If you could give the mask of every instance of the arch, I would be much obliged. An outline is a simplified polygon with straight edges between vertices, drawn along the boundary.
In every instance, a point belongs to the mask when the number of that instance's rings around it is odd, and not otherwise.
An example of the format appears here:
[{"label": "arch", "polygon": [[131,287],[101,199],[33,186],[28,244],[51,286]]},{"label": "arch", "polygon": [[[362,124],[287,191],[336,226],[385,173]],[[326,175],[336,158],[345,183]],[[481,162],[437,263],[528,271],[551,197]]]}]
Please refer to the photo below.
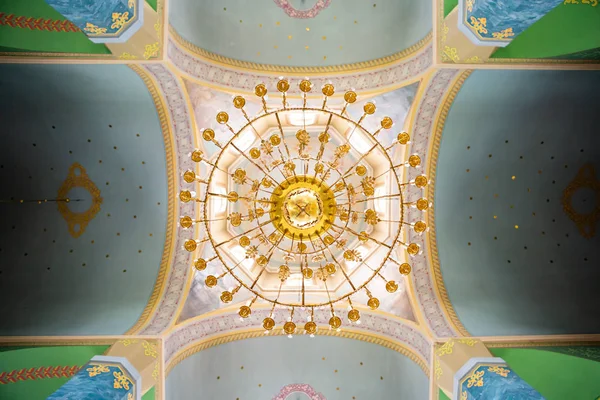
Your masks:
[{"label": "arch", "polygon": [[[217,345],[252,338],[263,337],[262,320],[268,316],[270,311],[268,307],[263,306],[256,309],[248,319],[241,322],[236,310],[226,309],[203,315],[186,321],[182,324],[174,327],[168,332],[165,341],[165,361],[167,374],[180,362],[195,353]],[[389,318],[380,313],[376,313],[361,309],[362,316],[361,320],[362,324],[344,328],[340,331],[330,330],[327,321],[330,315],[328,310],[315,310],[315,321],[320,326],[317,335],[341,337],[364,341],[377,344],[391,349],[404,355],[419,365],[426,375],[429,376],[428,366],[430,359],[431,340],[417,324],[397,318]],[[285,309],[275,309],[276,320],[284,320]],[[275,336],[284,335],[282,328],[276,328],[269,334]]]}]

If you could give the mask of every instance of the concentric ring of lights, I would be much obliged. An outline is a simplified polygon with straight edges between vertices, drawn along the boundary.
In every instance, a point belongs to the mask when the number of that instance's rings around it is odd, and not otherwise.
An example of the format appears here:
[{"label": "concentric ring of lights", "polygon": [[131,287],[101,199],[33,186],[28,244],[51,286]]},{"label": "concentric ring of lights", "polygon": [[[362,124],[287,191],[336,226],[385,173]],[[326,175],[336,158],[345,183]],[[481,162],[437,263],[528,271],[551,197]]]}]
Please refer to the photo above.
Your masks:
[{"label": "concentric ring of lights", "polygon": [[[218,123],[227,127],[232,135],[223,146],[216,140],[214,130],[207,128],[202,133],[203,139],[216,145],[219,150],[214,160],[205,159],[201,150],[195,150],[191,155],[192,161],[205,163],[210,170],[208,179],[197,178],[195,171],[184,171],[184,181],[205,187],[204,196],[196,197],[194,191],[184,190],[179,194],[182,202],[196,201],[203,204],[203,219],[195,221],[188,215],[180,218],[182,228],[190,228],[195,223],[203,223],[208,237],[201,240],[188,239],[183,247],[190,252],[195,252],[199,243],[208,242],[216,254],[211,260],[195,259],[194,266],[199,271],[205,270],[209,261],[218,259],[224,270],[219,276],[208,275],[205,282],[208,287],[214,287],[221,278],[228,274],[239,283],[234,289],[222,292],[220,299],[228,304],[240,289],[248,290],[255,296],[249,303],[240,307],[239,317],[248,318],[255,301],[260,298],[272,304],[271,313],[262,323],[267,332],[274,328],[273,312],[276,305],[289,307],[292,313],[283,328],[288,335],[297,332],[293,317],[295,307],[311,309],[311,317],[304,327],[306,333],[313,334],[317,329],[313,316],[315,307],[330,306],[332,315],[328,324],[334,329],[339,329],[343,321],[335,314],[333,304],[347,299],[349,305],[348,320],[356,323],[360,318],[360,313],[352,304],[351,296],[364,290],[369,298],[367,305],[372,309],[378,308],[380,303],[367,288],[370,282],[378,276],[386,282],[386,290],[392,294],[399,288],[396,282],[387,280],[379,273],[389,260],[397,265],[402,276],[410,273],[411,265],[394,260],[392,255],[396,243],[404,246],[411,257],[420,251],[416,243],[405,244],[399,240],[403,224],[411,225],[418,234],[426,230],[425,222],[405,223],[404,218],[404,205],[414,206],[423,211],[429,207],[429,202],[423,198],[404,204],[402,189],[410,183],[422,189],[427,183],[427,178],[422,174],[409,183],[402,183],[396,169],[403,166],[418,167],[420,163],[419,155],[411,155],[405,163],[394,165],[389,152],[396,144],[406,145],[410,138],[407,132],[400,132],[392,145],[385,148],[376,137],[382,130],[392,129],[392,119],[384,116],[376,132],[369,132],[361,123],[369,115],[375,114],[376,106],[370,102],[364,104],[362,117],[356,122],[346,115],[347,107],[358,99],[353,90],[345,93],[343,108],[338,112],[326,107],[328,98],[334,94],[334,86],[328,83],[322,87],[323,101],[321,108],[307,106],[307,95],[313,87],[309,80],[302,80],[299,85],[302,95],[302,106],[291,107],[287,102],[286,93],[289,89],[289,82],[283,78],[276,85],[282,96],[282,108],[268,108],[266,100],[267,90],[264,84],[255,86],[255,93],[262,101],[262,111],[251,119],[244,109],[246,101],[241,95],[233,98],[233,105],[242,112],[247,122],[237,131],[229,125],[229,115],[222,111],[215,116]],[[357,232],[348,226],[362,219],[372,227],[382,221],[374,207],[358,211],[352,208],[352,204],[363,203],[365,207],[378,198],[399,199],[399,221],[384,221],[398,225],[392,240],[383,242],[371,237],[367,231]],[[290,275],[289,261],[299,257],[302,279],[312,279],[315,274],[325,287],[328,300],[320,302],[305,302],[304,280],[301,289],[302,301],[295,303],[279,300],[281,289]],[[227,217],[227,223],[237,228],[244,223],[252,223],[251,228],[224,241],[216,243],[208,211],[212,200],[225,197],[230,203],[247,202],[246,213],[232,212]],[[316,137],[311,137],[305,126],[297,131],[293,149],[297,148],[297,156],[290,149],[290,137],[286,139],[279,115],[293,111],[320,113],[328,118],[327,127]],[[251,285],[234,272],[243,260],[232,266],[221,252],[221,246],[235,240],[246,252],[246,258],[253,258],[260,268]],[[276,250],[283,254],[285,262],[279,266],[278,276],[281,282],[275,298],[264,295],[257,284]],[[376,267],[369,266],[356,249],[344,248],[346,236],[357,238],[359,242],[373,241],[380,249],[388,248],[383,259]],[[237,153],[260,170],[263,175],[249,180],[244,169],[238,168],[232,173],[218,165],[226,149]],[[357,128],[375,143],[348,168],[340,169],[340,163],[353,149],[349,139]],[[331,138],[329,131],[332,118],[339,118],[354,127],[343,143],[333,149],[333,159],[323,159]],[[224,194],[210,193],[209,188],[217,170],[230,176],[241,186],[251,186],[249,192],[241,195],[234,191]],[[371,276],[354,285],[343,265],[329,248],[334,245],[343,250],[343,259],[366,265],[372,272]],[[368,177],[366,168],[361,162],[376,149],[385,156],[390,168],[376,177]],[[339,270],[352,289],[332,299],[326,281]],[[238,148],[235,141],[245,130],[252,128],[261,142],[261,148],[253,147],[247,154]],[[279,132],[264,138],[253,126],[259,119],[276,116]],[[391,189],[383,196],[374,196],[377,180],[389,172],[393,175],[398,191],[392,195]],[[307,193],[299,192],[301,199],[281,199],[274,193],[286,193],[284,189],[291,185],[302,187]],[[316,139],[319,144],[319,152],[316,157],[305,152],[309,142]],[[348,180],[354,174],[363,178],[360,182],[361,193]],[[341,207],[330,195],[335,193],[335,198],[345,198],[347,208]],[[301,214],[311,218],[307,229],[302,226],[300,218]],[[338,174],[333,182],[327,182],[333,171]],[[252,245],[252,240],[259,240],[259,245]],[[285,212],[286,224],[280,216]],[[309,201],[302,204],[302,196]],[[260,191],[268,196],[259,197]],[[249,233],[259,233],[251,238]]]}]

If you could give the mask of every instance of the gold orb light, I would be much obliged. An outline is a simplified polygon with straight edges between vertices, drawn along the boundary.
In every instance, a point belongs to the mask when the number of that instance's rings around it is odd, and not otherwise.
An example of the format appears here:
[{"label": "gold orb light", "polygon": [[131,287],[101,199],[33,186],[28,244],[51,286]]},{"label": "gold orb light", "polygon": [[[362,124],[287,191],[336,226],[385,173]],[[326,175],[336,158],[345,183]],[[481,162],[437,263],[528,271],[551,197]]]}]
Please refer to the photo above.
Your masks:
[{"label": "gold orb light", "polygon": [[[292,335],[301,331],[312,336],[319,329],[314,319],[315,309],[324,308],[331,314],[325,321],[330,329],[340,330],[345,321],[360,324],[360,312],[352,303],[360,296],[370,309],[375,310],[383,303],[373,293],[395,293],[403,276],[410,274],[412,266],[405,260],[420,253],[421,249],[417,243],[405,242],[405,230],[417,235],[427,231],[427,224],[421,220],[405,221],[405,208],[412,207],[424,214],[431,205],[425,197],[406,198],[408,187],[424,188],[429,182],[427,176],[419,172],[421,158],[402,147],[410,143],[410,134],[393,130],[394,122],[388,115],[365,124],[376,117],[377,107],[373,101],[355,105],[359,96],[352,90],[340,93],[341,104],[329,98],[337,92],[330,82],[317,89],[307,78],[297,84],[302,101],[295,105],[286,97],[291,85],[289,80],[282,79],[273,85],[275,95],[281,96],[281,101],[268,98],[267,84],[256,85],[253,99],[237,95],[232,100],[232,114],[225,111],[218,112],[212,126],[201,130],[200,135],[208,147],[192,150],[190,157],[198,168],[181,171],[185,185],[179,194],[180,202],[197,204],[199,216],[184,215],[180,217],[180,227],[194,233],[183,242],[187,251],[197,253],[193,265],[196,271],[206,274],[205,285],[220,293],[222,303],[235,303],[236,297],[245,292],[252,300],[238,307],[240,320],[250,319],[255,301],[270,303],[272,309],[261,324],[267,333],[280,324],[285,334]],[[307,322],[294,315],[296,309],[308,310],[310,316]],[[253,117],[245,109],[254,102],[262,107]],[[282,321],[275,313],[276,306],[290,315]],[[323,94],[319,106],[311,105],[308,99]],[[351,307],[345,315],[333,308],[347,304]],[[383,290],[373,291],[378,284]],[[228,276],[228,286],[222,281]]]}]

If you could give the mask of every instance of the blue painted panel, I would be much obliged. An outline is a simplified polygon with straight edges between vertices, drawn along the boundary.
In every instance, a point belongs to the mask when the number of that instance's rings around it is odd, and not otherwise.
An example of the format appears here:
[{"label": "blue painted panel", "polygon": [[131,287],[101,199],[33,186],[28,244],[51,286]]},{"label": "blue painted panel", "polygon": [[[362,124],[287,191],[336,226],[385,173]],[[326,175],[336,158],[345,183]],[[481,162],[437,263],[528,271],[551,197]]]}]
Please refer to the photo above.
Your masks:
[{"label": "blue painted panel", "polygon": [[124,369],[118,366],[103,363],[91,362],[82,367],[83,368],[64,385],[48,397],[47,400],[128,400],[128,394],[135,394],[135,385],[133,380]]},{"label": "blue painted panel", "polygon": [[544,397],[516,374],[510,367],[505,364],[478,364],[461,380],[460,387],[460,393],[457,399],[464,400],[544,400]]},{"label": "blue painted panel", "polygon": [[513,39],[554,8],[563,2],[563,0],[530,0],[526,1],[504,0],[459,0],[459,27],[475,44],[504,47]]},{"label": "blue painted panel", "polygon": [[140,28],[142,24],[143,0],[44,0],[57,11],[76,25],[93,41],[98,43],[125,42],[131,35]]},{"label": "blue painted panel", "polygon": [[[4,65],[0,66],[0,119],[2,123],[0,154],[0,199],[14,202],[0,205],[0,335],[76,335],[121,334],[130,328],[141,314],[153,289],[162,257],[167,221],[167,185],[164,140],[154,103],[142,79],[128,67],[120,65]],[[18,203],[18,199],[53,199],[66,178],[70,165],[79,162],[98,188],[103,199],[99,213],[89,223],[84,233],[76,239],[70,235],[65,222],[54,203]],[[90,199],[82,192],[73,191],[71,197],[85,199],[73,205],[87,209]]]}]

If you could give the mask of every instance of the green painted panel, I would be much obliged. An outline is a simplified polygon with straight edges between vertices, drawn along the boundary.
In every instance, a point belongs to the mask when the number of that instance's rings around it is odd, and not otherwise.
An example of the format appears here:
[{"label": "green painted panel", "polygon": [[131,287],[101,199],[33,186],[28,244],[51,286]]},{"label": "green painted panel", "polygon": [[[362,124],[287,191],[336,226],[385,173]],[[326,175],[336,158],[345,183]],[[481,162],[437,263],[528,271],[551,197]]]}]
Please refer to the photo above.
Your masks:
[{"label": "green painted panel", "polygon": [[[8,26],[0,26],[0,46],[7,47],[17,48],[29,51],[52,52],[80,53],[97,54],[110,54],[110,51],[102,44],[96,44],[91,42],[83,32],[53,32],[38,30],[31,30],[27,28],[15,28]],[[20,16],[58,20],[64,20],[64,17],[50,6],[43,0],[14,1],[12,0],[0,0],[0,12]]]},{"label": "green painted panel", "polygon": [[[53,347],[43,347],[23,348],[0,352],[0,373],[28,368],[83,365],[94,356],[103,354],[110,346],[57,346]],[[69,380],[68,376],[58,378],[48,378],[22,381],[0,385],[0,398],[15,400],[43,400]]]},{"label": "green painted panel", "polygon": [[439,400],[450,400],[450,399],[440,388],[439,393]]},{"label": "green painted panel", "polygon": [[506,47],[498,49],[492,54],[491,58],[544,58],[560,56],[600,47],[600,7],[592,7],[586,4],[568,5],[561,4],[555,8],[517,37]]},{"label": "green painted panel", "polygon": [[586,50],[583,51],[559,56],[553,58],[557,59],[568,60],[600,60],[600,47]]},{"label": "green painted panel", "polygon": [[21,49],[15,48],[10,47],[0,46],[0,53],[5,52],[27,52],[28,50]]},{"label": "green painted panel", "polygon": [[146,4],[147,2],[156,12],[157,10],[157,0],[146,0]]},{"label": "green painted panel", "polygon": [[155,398],[155,387],[152,387],[147,393],[142,396],[142,400],[154,400]]},{"label": "green painted panel", "polygon": [[491,348],[491,352],[494,356],[503,358],[511,368],[548,400],[582,399],[596,399],[600,394],[600,363],[585,359],[554,352],[535,349],[509,348]]},{"label": "green painted panel", "polygon": [[444,17],[446,17],[458,4],[458,0],[444,0]]}]

